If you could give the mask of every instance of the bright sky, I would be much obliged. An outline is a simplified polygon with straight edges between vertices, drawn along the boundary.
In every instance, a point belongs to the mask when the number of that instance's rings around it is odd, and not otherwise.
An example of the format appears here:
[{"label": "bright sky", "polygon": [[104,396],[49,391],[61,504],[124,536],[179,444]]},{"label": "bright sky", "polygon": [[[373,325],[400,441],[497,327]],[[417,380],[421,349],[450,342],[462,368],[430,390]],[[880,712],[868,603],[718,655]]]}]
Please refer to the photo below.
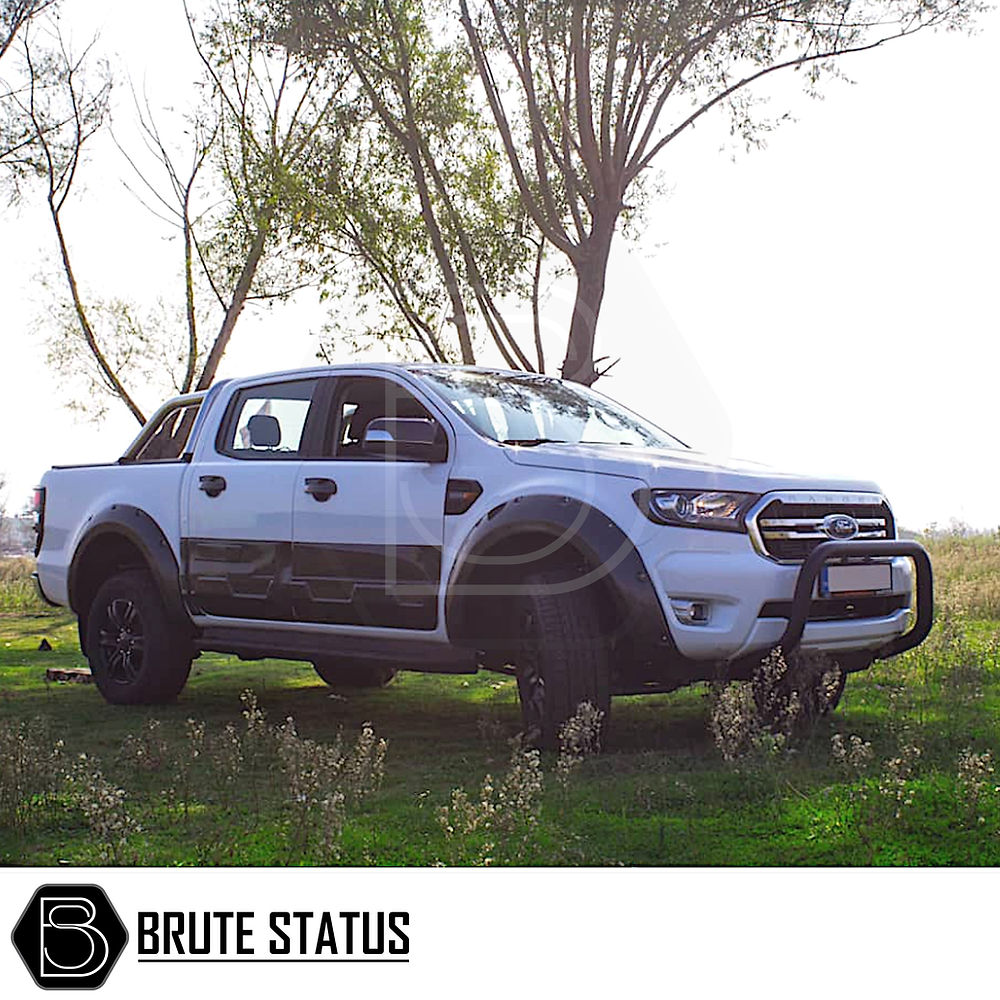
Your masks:
[{"label": "bright sky", "polygon": [[[902,524],[915,529],[959,518],[981,528],[1000,525],[1000,467],[988,442],[997,429],[995,389],[1000,363],[997,307],[1000,151],[996,122],[994,70],[1000,50],[1000,16],[994,11],[975,38],[949,34],[919,36],[843,64],[857,84],[830,83],[821,102],[802,99],[793,76],[776,77],[770,91],[774,112],[792,110],[798,119],[779,128],[764,151],[720,150],[727,138],[722,118],[699,127],[660,158],[666,192],[654,205],[640,245],[618,244],[601,321],[599,351],[622,361],[599,387],[699,447],[792,469],[873,478],[883,486]],[[53,252],[51,232],[36,205],[0,214],[0,341],[7,379],[0,401],[0,470],[9,477],[12,506],[19,506],[48,464],[117,458],[137,429],[130,416],[115,411],[100,427],[82,421],[60,405],[59,387],[44,366],[37,276]],[[178,266],[177,247],[121,187],[124,165],[112,145],[96,148],[67,225],[83,284],[101,292],[141,298],[169,294]],[[85,6],[67,3],[67,20],[81,41],[99,26],[104,48],[122,55],[131,75],[158,105],[181,99],[194,68],[180,0],[152,4],[123,0],[89,0]],[[323,322],[319,305],[304,303],[243,317],[222,373],[230,376],[314,363],[315,343],[308,334]],[[554,359],[568,312],[572,287],[555,288],[545,318]]]}]

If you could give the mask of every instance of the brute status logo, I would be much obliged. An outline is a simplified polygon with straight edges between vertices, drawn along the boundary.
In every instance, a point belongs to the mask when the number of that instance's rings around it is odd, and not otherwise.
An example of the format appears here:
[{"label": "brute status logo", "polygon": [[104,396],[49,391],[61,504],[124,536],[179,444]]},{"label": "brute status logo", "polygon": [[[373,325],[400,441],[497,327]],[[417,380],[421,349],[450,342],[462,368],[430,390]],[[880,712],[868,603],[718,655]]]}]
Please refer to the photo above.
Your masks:
[{"label": "brute status logo", "polygon": [[11,940],[38,986],[47,989],[96,989],[103,985],[128,941],[127,931],[103,889],[95,885],[44,885],[37,890],[14,928]]}]

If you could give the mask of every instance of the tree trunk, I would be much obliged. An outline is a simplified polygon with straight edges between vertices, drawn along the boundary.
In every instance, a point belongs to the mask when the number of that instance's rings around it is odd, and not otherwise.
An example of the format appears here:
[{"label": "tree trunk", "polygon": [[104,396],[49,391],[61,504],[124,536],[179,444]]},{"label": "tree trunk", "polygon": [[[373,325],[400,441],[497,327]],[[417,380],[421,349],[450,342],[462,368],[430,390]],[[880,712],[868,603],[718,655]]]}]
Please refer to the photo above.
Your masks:
[{"label": "tree trunk", "polygon": [[237,321],[246,303],[264,251],[267,239],[270,234],[273,210],[267,209],[259,223],[245,263],[243,267],[221,327],[209,354],[196,387],[197,391],[205,390],[212,384],[223,356],[230,340]]},{"label": "tree trunk", "polygon": [[86,343],[92,354],[107,385],[123,402],[140,425],[145,425],[146,418],[109,364],[97,341],[82,301],[61,223],[59,209],[51,193],[48,201],[50,213],[57,239],[64,273],[68,284],[75,312]]},{"label": "tree trunk", "polygon": [[588,386],[594,383],[598,376],[594,366],[594,349],[597,325],[605,290],[606,273],[614,229],[612,225],[606,235],[602,234],[595,236],[575,267],[577,287],[565,358],[561,370],[562,377]]}]

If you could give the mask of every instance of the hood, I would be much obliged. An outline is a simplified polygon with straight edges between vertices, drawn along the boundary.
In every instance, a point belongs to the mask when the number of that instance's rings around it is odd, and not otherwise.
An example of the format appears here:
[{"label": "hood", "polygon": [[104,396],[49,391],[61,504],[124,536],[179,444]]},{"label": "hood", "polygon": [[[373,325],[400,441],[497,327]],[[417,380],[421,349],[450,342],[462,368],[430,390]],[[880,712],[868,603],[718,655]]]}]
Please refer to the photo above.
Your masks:
[{"label": "hood", "polygon": [[822,476],[779,472],[759,463],[721,457],[691,450],[648,449],[615,445],[542,444],[529,447],[505,446],[504,453],[511,462],[519,465],[625,477],[641,480],[651,488],[726,490],[761,493],[785,489],[860,492],[881,492],[875,482]]}]

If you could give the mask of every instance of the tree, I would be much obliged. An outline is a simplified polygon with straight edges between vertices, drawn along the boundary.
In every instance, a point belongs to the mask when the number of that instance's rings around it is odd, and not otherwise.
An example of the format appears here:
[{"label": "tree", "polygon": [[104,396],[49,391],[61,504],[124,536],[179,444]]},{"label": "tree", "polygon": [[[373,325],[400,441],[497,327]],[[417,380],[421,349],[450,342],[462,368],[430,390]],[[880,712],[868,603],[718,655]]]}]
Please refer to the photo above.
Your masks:
[{"label": "tree", "polygon": [[[21,91],[22,82],[16,70],[12,79],[0,79],[0,165],[14,185],[13,190],[16,194],[18,181],[30,166],[30,158],[27,154],[31,143],[31,132],[18,112],[16,99]],[[0,69],[6,70],[21,53],[21,44],[28,45],[26,40],[32,25],[47,11],[55,8],[56,0],[0,0]]]},{"label": "tree", "polygon": [[302,178],[330,144],[336,145],[350,117],[343,98],[348,76],[340,67],[300,64],[291,53],[269,44],[260,33],[263,6],[253,0],[215,0],[200,37],[188,12],[189,25],[216,102],[221,172],[229,202],[208,248],[207,276],[224,313],[222,324],[205,362],[196,387],[205,389],[213,380],[240,313],[247,302],[283,299],[312,280],[312,246],[304,236],[311,228],[310,208]]},{"label": "tree", "polygon": [[[331,179],[344,223],[335,233],[340,254],[354,262],[362,277],[353,291],[382,292],[385,308],[376,310],[376,323],[384,323],[383,334],[399,335],[403,326],[429,359],[475,363],[477,334],[489,338],[510,368],[540,370],[545,363],[537,330],[534,358],[516,340],[498,302],[505,295],[537,300],[546,243],[524,212],[503,157],[473,95],[474,70],[465,40],[435,18],[423,0],[297,0],[282,5],[271,29],[272,37],[316,63],[337,63],[349,69],[356,92],[357,126],[348,175]],[[452,345],[438,317],[452,327],[458,344]]]},{"label": "tree", "polygon": [[[182,249],[183,308],[140,309],[120,299],[88,297],[81,289],[65,229],[64,212],[83,165],[85,146],[107,123],[111,83],[107,70],[100,71],[95,86],[85,72],[90,50],[74,58],[56,30],[50,59],[59,86],[41,86],[36,61],[29,53],[27,95],[19,107],[32,132],[32,147],[44,185],[71,302],[49,343],[49,361],[68,378],[81,371],[98,400],[118,398],[141,424],[146,416],[137,398],[137,387],[155,388],[162,395],[162,373],[166,370],[176,393],[206,388],[212,383],[246,304],[282,300],[310,281],[310,248],[295,241],[304,224],[300,177],[314,156],[318,132],[336,128],[342,79],[318,65],[301,74],[290,56],[261,41],[253,0],[216,0],[201,27],[188,11],[189,30],[204,69],[205,99],[187,118],[188,150],[177,152],[155,119],[148,103],[135,99],[142,149],[119,145],[136,178],[136,194],[152,212],[179,232]],[[205,340],[200,330],[213,313],[219,316],[215,335]]]},{"label": "tree", "polygon": [[807,87],[814,90],[821,79],[836,73],[839,59],[933,27],[963,28],[986,6],[978,0],[456,0],[481,84],[525,209],[541,234],[567,259],[576,277],[577,291],[561,374],[589,385],[597,379],[594,346],[612,240],[622,220],[642,202],[642,183],[660,153],[716,106],[729,107],[735,132],[751,143],[759,140],[763,123],[754,110],[753,84],[780,70],[801,70]]}]

